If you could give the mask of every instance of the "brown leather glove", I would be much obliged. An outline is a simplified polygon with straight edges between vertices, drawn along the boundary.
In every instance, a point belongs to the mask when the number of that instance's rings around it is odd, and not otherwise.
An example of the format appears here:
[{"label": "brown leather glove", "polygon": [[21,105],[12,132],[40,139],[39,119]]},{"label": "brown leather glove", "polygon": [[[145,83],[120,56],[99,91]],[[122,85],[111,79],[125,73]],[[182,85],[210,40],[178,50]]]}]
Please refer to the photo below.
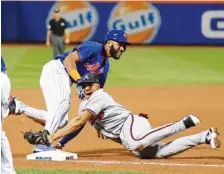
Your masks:
[{"label": "brown leather glove", "polygon": [[24,133],[24,139],[26,139],[30,144],[35,145],[41,144],[44,145],[50,146],[50,142],[51,142],[49,133],[47,132],[49,131],[43,130],[45,131],[34,132],[28,131]]}]

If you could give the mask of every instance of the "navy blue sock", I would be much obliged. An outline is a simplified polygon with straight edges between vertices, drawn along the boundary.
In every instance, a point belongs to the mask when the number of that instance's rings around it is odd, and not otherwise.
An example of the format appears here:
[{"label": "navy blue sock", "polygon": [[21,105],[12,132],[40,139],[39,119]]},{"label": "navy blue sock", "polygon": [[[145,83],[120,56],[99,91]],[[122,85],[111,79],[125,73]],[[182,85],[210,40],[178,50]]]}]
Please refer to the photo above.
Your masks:
[{"label": "navy blue sock", "polygon": [[84,124],[81,128],[63,137],[62,138],[59,143],[62,145],[63,148],[65,144],[66,144],[71,140],[77,136],[81,131],[85,125]]}]

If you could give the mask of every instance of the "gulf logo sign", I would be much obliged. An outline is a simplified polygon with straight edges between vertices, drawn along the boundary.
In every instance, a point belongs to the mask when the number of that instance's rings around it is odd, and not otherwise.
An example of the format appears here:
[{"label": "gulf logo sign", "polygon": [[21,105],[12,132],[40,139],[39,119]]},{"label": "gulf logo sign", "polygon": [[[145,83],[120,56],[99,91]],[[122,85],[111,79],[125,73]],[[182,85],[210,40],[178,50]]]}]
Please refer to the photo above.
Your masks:
[{"label": "gulf logo sign", "polygon": [[161,19],[160,14],[157,8],[151,4],[147,2],[134,2],[128,1],[130,2],[121,2],[116,5],[112,11],[110,15],[110,17],[108,21],[108,29],[121,29],[125,31],[128,35],[128,41],[131,43],[149,43],[153,41],[153,40],[156,36],[159,29],[161,23]]},{"label": "gulf logo sign", "polygon": [[52,15],[54,11],[54,9],[59,8],[61,13],[61,15],[67,22],[68,27],[70,32],[70,41],[73,42],[78,42],[87,40],[91,38],[94,34],[96,30],[98,23],[99,19],[97,10],[90,3],[81,1],[63,1],[59,2],[56,2],[51,8],[47,17],[46,21],[47,25],[52,17]]}]

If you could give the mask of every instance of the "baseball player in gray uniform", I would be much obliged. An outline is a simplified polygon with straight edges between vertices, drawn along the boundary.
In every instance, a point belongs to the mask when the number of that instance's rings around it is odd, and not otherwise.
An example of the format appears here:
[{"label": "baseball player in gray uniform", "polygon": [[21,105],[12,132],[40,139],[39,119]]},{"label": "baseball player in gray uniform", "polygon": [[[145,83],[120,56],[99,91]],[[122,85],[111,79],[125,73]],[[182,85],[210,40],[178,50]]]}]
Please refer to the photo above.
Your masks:
[{"label": "baseball player in gray uniform", "polygon": [[[162,140],[199,124],[200,120],[196,116],[190,115],[185,117],[179,121],[159,127],[153,128],[148,120],[140,114],[141,115],[135,115],[118,103],[107,93],[99,87],[99,81],[97,77],[91,74],[84,75],[79,83],[82,87],[83,91],[87,98],[81,102],[79,110],[79,115],[73,119],[63,128],[59,130],[53,135],[41,135],[42,139],[41,142],[48,145],[61,137],[70,133],[73,131],[78,129],[88,121],[94,128],[106,137],[117,140],[117,139],[130,151],[142,158],[158,158],[167,157],[184,151],[195,146],[202,144],[209,144],[212,148],[216,149],[220,147],[221,143],[219,139],[217,129],[213,128],[213,127],[200,133],[180,138],[166,144],[159,142]],[[26,138],[28,142],[36,143],[40,143],[40,137],[31,136]],[[36,137],[39,142],[35,142],[34,137]]]}]

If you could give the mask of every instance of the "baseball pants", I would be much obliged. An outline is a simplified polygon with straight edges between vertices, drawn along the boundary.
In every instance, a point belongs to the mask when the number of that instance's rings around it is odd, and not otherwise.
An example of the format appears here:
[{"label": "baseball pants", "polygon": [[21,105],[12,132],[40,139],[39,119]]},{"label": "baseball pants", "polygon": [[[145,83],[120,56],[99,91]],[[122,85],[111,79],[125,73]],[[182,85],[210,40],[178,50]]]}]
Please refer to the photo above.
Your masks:
[{"label": "baseball pants", "polygon": [[45,65],[44,65],[40,79],[40,84],[47,108],[47,118],[45,126],[45,129],[51,134],[55,133],[59,126],[64,120],[68,120],[68,113],[70,108],[71,102],[71,86],[72,84],[70,79],[64,67],[60,61],[61,60],[52,60]]},{"label": "baseball pants", "polygon": [[142,117],[133,115],[128,117],[124,124],[120,136],[122,143],[128,150],[133,152],[134,154],[143,158],[160,158],[170,156],[184,151],[190,148],[200,144],[205,143],[205,139],[208,131],[206,131],[193,135],[180,138],[166,144],[159,142],[165,138],[166,138],[176,134],[186,129],[184,124],[182,120],[177,122],[165,125],[160,127],[152,128],[148,120]]},{"label": "baseball pants", "polygon": [[64,36],[59,36],[52,34],[51,35],[51,42],[53,49],[53,55],[55,59],[56,55],[61,54],[63,53],[65,49]]},{"label": "baseball pants", "polygon": [[[1,132],[1,173],[6,174],[12,174],[16,173],[13,167],[13,162],[11,150],[9,142],[4,131],[2,129]],[[8,105],[8,100],[10,96],[11,86],[10,80],[9,79],[7,75],[3,73],[0,73],[1,91],[1,120],[3,123],[3,119],[7,117],[9,112]]]}]

